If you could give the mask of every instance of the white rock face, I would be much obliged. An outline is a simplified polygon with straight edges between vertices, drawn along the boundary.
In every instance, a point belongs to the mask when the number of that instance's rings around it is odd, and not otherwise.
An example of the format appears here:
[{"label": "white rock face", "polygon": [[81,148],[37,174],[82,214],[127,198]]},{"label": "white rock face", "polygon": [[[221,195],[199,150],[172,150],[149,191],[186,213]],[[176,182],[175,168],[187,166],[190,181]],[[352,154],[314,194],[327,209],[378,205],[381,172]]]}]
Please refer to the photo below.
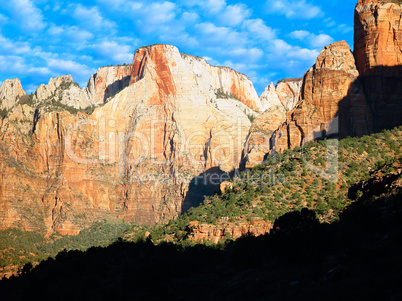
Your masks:
[{"label": "white rock face", "polygon": [[260,99],[262,106],[262,111],[265,111],[269,109],[274,106],[282,106],[282,105],[276,92],[275,86],[274,86],[272,82],[271,83],[268,87],[266,87],[265,91],[261,94]]},{"label": "white rock face", "polygon": [[300,97],[303,80],[302,78],[298,78],[296,79],[286,79],[282,81],[278,82],[275,89],[279,99],[286,111],[290,111],[294,109],[299,101]]},{"label": "white rock face", "polygon": [[96,105],[101,105],[108,101],[112,97],[128,86],[130,82],[130,78],[132,70],[132,65],[124,65],[122,66],[116,66],[102,67],[98,69],[96,73],[92,75],[88,82],[87,86],[84,91],[89,99]]},{"label": "white rock face", "polygon": [[286,79],[278,82],[278,83],[275,87],[272,82],[259,97],[263,107],[263,112],[273,107],[279,106],[283,107],[285,111],[289,111],[293,110],[300,99],[300,96],[302,84],[302,78],[297,79]]},{"label": "white rock face", "polygon": [[39,103],[48,101],[53,102],[59,102],[65,105],[80,109],[93,105],[92,100],[88,98],[86,94],[78,85],[74,83],[71,75],[62,76],[50,79],[48,85],[40,85],[36,90],[34,98],[34,102]]},{"label": "white rock face", "polygon": [[0,88],[0,109],[4,109],[8,110],[14,106],[22,96],[25,96],[26,94],[22,87],[19,79],[6,79],[2,84]]}]

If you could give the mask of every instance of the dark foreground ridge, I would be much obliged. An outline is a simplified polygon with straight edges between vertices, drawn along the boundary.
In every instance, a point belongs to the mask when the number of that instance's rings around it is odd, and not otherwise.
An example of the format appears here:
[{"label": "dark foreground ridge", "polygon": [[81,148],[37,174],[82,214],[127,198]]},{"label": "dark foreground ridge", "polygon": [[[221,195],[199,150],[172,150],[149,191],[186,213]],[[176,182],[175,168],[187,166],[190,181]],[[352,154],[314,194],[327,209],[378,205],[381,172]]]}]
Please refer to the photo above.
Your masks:
[{"label": "dark foreground ridge", "polygon": [[44,300],[123,300],[127,298],[131,300],[400,300],[402,292],[399,282],[402,277],[402,215],[401,164],[395,165],[388,174],[373,174],[371,178],[351,188],[350,196],[359,199],[340,215],[340,221],[330,224],[319,224],[314,211],[307,209],[288,213],[277,219],[270,234],[258,237],[244,237],[229,243],[223,248],[200,245],[185,247],[171,243],[153,244],[150,238],[136,243],[119,240],[107,247],[93,247],[86,251],[61,251],[55,258],[42,261],[35,269],[27,263],[19,277],[0,281],[0,294],[3,300],[28,300],[34,298]]}]

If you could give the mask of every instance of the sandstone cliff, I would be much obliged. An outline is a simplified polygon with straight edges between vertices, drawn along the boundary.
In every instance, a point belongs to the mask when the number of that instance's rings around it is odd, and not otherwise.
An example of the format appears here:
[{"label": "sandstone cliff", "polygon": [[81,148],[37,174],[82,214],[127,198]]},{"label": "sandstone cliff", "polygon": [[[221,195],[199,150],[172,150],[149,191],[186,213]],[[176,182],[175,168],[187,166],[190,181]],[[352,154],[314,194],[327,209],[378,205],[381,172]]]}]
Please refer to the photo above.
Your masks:
[{"label": "sandstone cliff", "polygon": [[257,236],[269,233],[273,226],[270,222],[257,218],[250,221],[244,220],[240,220],[236,222],[231,222],[223,220],[219,220],[216,225],[201,223],[201,224],[197,221],[190,222],[189,227],[190,231],[189,235],[189,239],[194,242],[204,242],[211,241],[217,243],[223,239],[237,239],[245,235],[250,235]]},{"label": "sandstone cliff", "polygon": [[287,79],[279,81],[275,87],[272,83],[265,89],[260,98],[264,113],[256,117],[250,129],[249,134],[245,142],[241,162],[240,164],[241,168],[250,168],[262,162],[270,151],[272,147],[270,140],[273,133],[280,125],[286,121],[286,113],[294,109],[300,99],[301,88],[302,84],[302,79]]},{"label": "sandstone cliff", "polygon": [[[61,109],[43,110],[38,114],[37,104],[55,96],[65,95],[73,84],[69,77],[57,78],[38,89],[35,100],[27,104],[16,106],[0,124],[0,208],[0,228],[13,227],[50,233],[55,230],[65,234],[75,234],[95,220],[120,218],[143,224],[161,223],[173,218],[191,206],[202,200],[203,195],[219,188],[220,176],[238,166],[243,144],[251,124],[248,115],[256,114],[252,108],[261,108],[258,97],[250,81],[244,76],[230,69],[210,66],[205,60],[182,54],[175,47],[167,45],[158,45],[139,49],[136,53],[129,86],[118,93],[104,105],[99,107],[90,115],[78,112],[74,114]],[[119,82],[120,74],[110,69],[100,70],[96,78],[102,78],[103,71]],[[116,87],[120,85],[103,80],[98,88],[107,94],[105,87]],[[66,102],[71,106],[79,102]]]},{"label": "sandstone cliff", "polygon": [[348,135],[363,135],[371,132],[371,113],[368,107],[358,79],[359,75],[355,65],[354,57],[345,41],[330,44],[323,49],[317,59],[316,63],[304,76],[300,102],[295,109],[287,114],[286,122],[281,125],[272,137],[272,151],[281,152],[286,149],[296,147],[313,140],[328,136],[337,137],[344,137]]},{"label": "sandstone cliff", "polygon": [[129,85],[131,73],[132,73],[132,65],[123,65],[121,66],[112,66],[99,68],[96,73],[92,75],[88,82],[87,87],[83,90],[86,92],[88,99],[90,99],[93,104],[98,105],[104,104],[106,102],[112,97],[125,88]]},{"label": "sandstone cliff", "polygon": [[8,110],[14,106],[19,100],[21,98],[25,96],[26,94],[22,87],[19,79],[12,79],[10,80],[5,80],[2,84],[0,88],[0,109]]},{"label": "sandstone cliff", "polygon": [[43,84],[38,87],[33,97],[33,102],[38,105],[40,104],[44,105],[61,103],[60,104],[78,109],[86,108],[92,105],[94,103],[87,96],[85,92],[81,90],[78,84],[74,83],[71,75],[67,75],[59,77],[50,79],[48,84],[46,85]]},{"label": "sandstone cliff", "polygon": [[385,128],[391,128],[401,124],[402,108],[402,85],[400,84],[402,79],[402,26],[401,22],[402,10],[402,5],[396,1],[359,0],[355,10],[355,28],[354,39],[356,64],[361,76],[361,80],[363,84],[365,93],[373,115],[374,130],[379,131]]}]

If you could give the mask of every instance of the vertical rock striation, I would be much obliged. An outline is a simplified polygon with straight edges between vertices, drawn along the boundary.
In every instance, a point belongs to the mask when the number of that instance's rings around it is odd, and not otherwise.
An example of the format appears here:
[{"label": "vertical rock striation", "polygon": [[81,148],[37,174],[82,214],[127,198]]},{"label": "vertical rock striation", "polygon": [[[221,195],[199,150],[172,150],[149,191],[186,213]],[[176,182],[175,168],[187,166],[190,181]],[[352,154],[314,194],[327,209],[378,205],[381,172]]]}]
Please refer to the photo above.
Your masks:
[{"label": "vertical rock striation", "polygon": [[2,84],[0,88],[0,109],[7,110],[11,109],[22,97],[26,96],[26,94],[22,87],[19,79],[12,79],[8,80],[5,80]]},{"label": "vertical rock striation", "polygon": [[402,77],[402,5],[396,1],[360,0],[357,4],[355,11],[355,28],[354,39],[356,64],[360,74],[365,93],[373,115],[374,131],[379,131],[383,129],[392,128],[401,124],[402,108],[402,87],[401,83]]},{"label": "vertical rock striation", "polygon": [[[248,78],[230,69],[211,66],[205,60],[180,53],[177,48],[167,45],[156,45],[139,49],[135,54],[133,66],[101,68],[91,79],[87,89],[77,94],[85,97],[92,104],[109,99],[106,104],[97,107],[91,115],[53,105],[58,101],[67,106],[84,103],[71,95],[72,79],[68,76],[55,79],[40,87],[30,105],[17,105],[7,115],[0,125],[0,228],[14,227],[29,230],[38,230],[49,234],[55,231],[74,235],[97,219],[120,219],[145,224],[161,223],[177,216],[189,207],[202,201],[204,195],[218,190],[222,175],[238,166],[243,144],[251,124],[248,115],[256,114],[253,109],[260,109],[261,105],[254,88]],[[42,109],[38,114],[38,104]]]},{"label": "vertical rock striation", "polygon": [[98,69],[96,73],[92,75],[88,82],[87,86],[84,90],[91,101],[94,105],[101,105],[107,102],[111,98],[129,85],[132,71],[132,65],[122,65],[120,66],[116,66],[102,67]]}]

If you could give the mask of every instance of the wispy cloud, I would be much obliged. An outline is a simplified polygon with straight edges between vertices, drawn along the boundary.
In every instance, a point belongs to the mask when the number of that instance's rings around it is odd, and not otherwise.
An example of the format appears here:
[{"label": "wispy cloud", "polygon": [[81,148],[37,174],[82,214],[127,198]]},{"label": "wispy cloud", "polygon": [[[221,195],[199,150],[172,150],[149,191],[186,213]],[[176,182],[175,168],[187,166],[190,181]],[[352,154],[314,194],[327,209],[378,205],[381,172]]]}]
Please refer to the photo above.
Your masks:
[{"label": "wispy cloud", "polygon": [[53,24],[48,28],[47,33],[52,36],[53,39],[65,39],[65,41],[70,41],[74,42],[83,43],[93,38],[94,36],[92,33],[86,30],[81,29],[77,26],[70,26],[64,25],[58,26]]},{"label": "wispy cloud", "polygon": [[103,31],[113,29],[117,26],[115,22],[109,20],[103,17],[100,12],[98,7],[94,6],[95,7],[88,7],[81,5],[83,4],[79,4],[75,6],[72,16],[76,19],[76,20],[80,22],[85,29],[89,29],[93,31]]},{"label": "wispy cloud", "polygon": [[224,11],[220,14],[218,20],[221,24],[229,26],[235,26],[241,24],[243,21],[251,16],[252,12],[246,5],[242,4],[236,4],[234,5],[230,5],[226,7]]},{"label": "wispy cloud", "polygon": [[297,40],[302,41],[306,41],[311,47],[316,48],[321,48],[325,46],[334,42],[334,39],[330,36],[326,34],[319,34],[317,35],[308,31],[304,30],[298,30],[291,33],[290,32],[290,37]]},{"label": "wispy cloud", "polygon": [[305,0],[295,1],[297,0],[266,0],[266,12],[269,14],[280,14],[285,16],[290,19],[310,19],[324,16],[324,14],[320,7],[310,3]]},{"label": "wispy cloud", "polygon": [[212,46],[239,45],[243,45],[246,41],[246,37],[234,29],[227,27],[220,27],[210,22],[205,22],[196,25],[195,28],[198,32],[200,38],[205,45],[210,47]]},{"label": "wispy cloud", "polygon": [[46,26],[42,12],[32,1],[28,0],[13,0],[11,1],[5,1],[2,4],[3,7],[8,10],[12,18],[12,21],[17,23],[22,30],[29,33],[43,30]]},{"label": "wispy cloud", "polygon": [[244,24],[243,28],[249,32],[255,37],[259,39],[268,41],[274,39],[276,36],[276,31],[270,27],[268,27],[262,19],[249,19],[244,22]]},{"label": "wispy cloud", "polygon": [[133,59],[133,55],[134,51],[130,45],[120,44],[114,41],[102,41],[98,43],[91,46],[96,53],[104,58],[111,59],[115,63],[119,64],[120,63],[131,63]]},{"label": "wispy cloud", "polygon": [[1,44],[0,50],[0,54],[10,54],[10,53],[15,55],[18,54],[24,54],[28,53],[32,50],[31,49],[30,45],[26,42],[16,41],[12,41],[12,40],[5,37],[1,34],[0,35],[0,46]]}]

